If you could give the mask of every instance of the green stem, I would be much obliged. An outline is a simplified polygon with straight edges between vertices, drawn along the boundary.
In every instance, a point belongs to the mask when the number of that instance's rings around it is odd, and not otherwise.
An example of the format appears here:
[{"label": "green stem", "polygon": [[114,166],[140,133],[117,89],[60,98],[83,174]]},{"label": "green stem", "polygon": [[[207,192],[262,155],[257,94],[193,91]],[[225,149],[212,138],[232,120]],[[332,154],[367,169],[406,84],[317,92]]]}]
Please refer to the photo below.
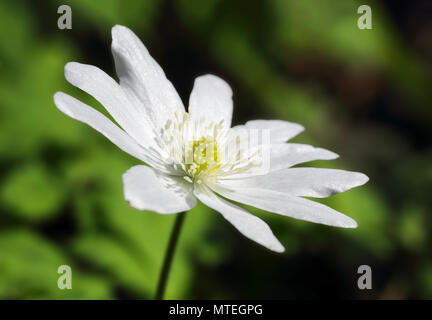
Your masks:
[{"label": "green stem", "polygon": [[177,215],[171,234],[168,246],[166,251],[161,273],[159,279],[156,293],[155,298],[157,300],[162,300],[163,298],[172,262],[181,229],[185,216],[186,212],[182,212]]}]

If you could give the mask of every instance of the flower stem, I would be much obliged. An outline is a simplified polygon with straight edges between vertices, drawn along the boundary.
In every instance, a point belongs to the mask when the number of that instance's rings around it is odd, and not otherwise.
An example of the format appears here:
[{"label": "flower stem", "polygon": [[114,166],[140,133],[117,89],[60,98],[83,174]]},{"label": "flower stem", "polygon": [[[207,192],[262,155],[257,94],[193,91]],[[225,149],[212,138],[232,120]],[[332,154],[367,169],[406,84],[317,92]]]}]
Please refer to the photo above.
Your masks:
[{"label": "flower stem", "polygon": [[156,293],[155,298],[157,300],[162,300],[163,298],[172,262],[181,229],[186,213],[187,212],[182,212],[177,215],[173,229],[172,229],[168,246],[166,251],[162,268],[159,279]]}]

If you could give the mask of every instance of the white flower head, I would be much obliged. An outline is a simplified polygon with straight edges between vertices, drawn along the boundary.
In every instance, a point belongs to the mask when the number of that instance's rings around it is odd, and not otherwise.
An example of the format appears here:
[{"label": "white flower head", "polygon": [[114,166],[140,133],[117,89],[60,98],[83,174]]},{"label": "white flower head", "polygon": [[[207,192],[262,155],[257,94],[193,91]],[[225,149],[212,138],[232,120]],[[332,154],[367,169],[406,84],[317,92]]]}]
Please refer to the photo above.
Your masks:
[{"label": "white flower head", "polygon": [[233,105],[231,88],[225,81],[214,75],[206,75],[196,78],[190,98],[187,113],[177,92],[160,67],[134,33],[126,27],[117,25],[112,28],[112,47],[119,83],[95,66],[71,62],[65,65],[65,77],[72,84],[96,98],[106,109],[117,123],[115,124],[101,113],[65,93],[57,92],[54,96],[55,104],[62,112],[93,127],[124,151],[147,164],[134,166],[123,175],[124,195],[130,205],[140,210],[149,210],[164,214],[178,213],[194,208],[197,199],[218,212],[245,236],[276,252],[283,252],[284,248],[265,222],[224,198],[278,214],[313,222],[334,226],[353,228],[357,226],[354,220],[326,206],[301,197],[326,197],[366,183],[369,177],[361,173],[330,169],[292,167],[298,164],[315,160],[328,160],[338,158],[336,154],[327,150],[302,144],[286,143],[305,129],[301,125],[280,120],[256,120],[231,128]]}]

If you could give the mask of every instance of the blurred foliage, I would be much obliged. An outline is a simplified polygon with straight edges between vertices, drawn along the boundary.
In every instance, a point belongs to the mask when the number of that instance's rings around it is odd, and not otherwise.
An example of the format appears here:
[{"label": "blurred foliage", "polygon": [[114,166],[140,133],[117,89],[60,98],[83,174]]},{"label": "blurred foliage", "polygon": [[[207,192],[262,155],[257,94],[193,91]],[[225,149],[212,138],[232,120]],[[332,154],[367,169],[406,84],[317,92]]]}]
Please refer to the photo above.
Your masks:
[{"label": "blurred foliage", "polygon": [[[411,18],[424,9],[422,5],[413,6],[403,21],[394,19],[395,9],[390,2],[322,0],[304,1],[152,0],[0,1],[0,271],[0,299],[67,299],[152,298],[174,217],[138,211],[128,206],[122,195],[121,174],[137,162],[88,127],[65,116],[54,107],[52,96],[56,91],[65,91],[101,110],[98,102],[65,82],[63,74],[63,64],[73,60],[96,65],[114,76],[110,51],[110,28],[115,24],[125,24],[137,33],[187,101],[194,77],[207,72],[220,75],[233,86],[235,98],[234,122],[238,123],[255,118],[279,118],[302,123],[308,130],[294,141],[318,145],[336,151],[342,158],[329,162],[315,162],[315,166],[343,168],[367,173],[372,178],[368,185],[321,201],[357,220],[359,229],[342,230],[290,219],[248,208],[268,222],[287,249],[284,255],[274,254],[244,238],[219,215],[200,204],[188,214],[170,277],[167,298],[432,298],[432,257],[429,250],[431,221],[432,153],[430,148],[432,108],[431,74],[432,62],[430,34],[418,34],[426,27],[432,30],[430,21]],[[366,293],[356,288],[357,267],[363,264],[371,265],[374,275],[374,289]],[[373,8],[373,30],[358,30],[357,6],[368,2]],[[73,30],[57,29],[57,6],[69,3],[73,12]],[[73,269],[73,290],[59,290],[57,268],[65,263]]]}]

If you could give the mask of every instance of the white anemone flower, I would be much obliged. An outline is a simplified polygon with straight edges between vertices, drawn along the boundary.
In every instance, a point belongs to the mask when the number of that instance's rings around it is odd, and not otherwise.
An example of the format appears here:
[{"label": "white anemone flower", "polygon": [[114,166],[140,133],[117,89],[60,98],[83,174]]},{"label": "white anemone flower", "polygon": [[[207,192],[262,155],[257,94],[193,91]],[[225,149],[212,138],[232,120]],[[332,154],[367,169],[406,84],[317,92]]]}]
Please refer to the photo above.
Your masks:
[{"label": "white anemone flower", "polygon": [[[128,203],[136,209],[154,211],[161,214],[179,213],[192,209],[196,204],[196,199],[218,212],[245,236],[275,252],[283,252],[284,248],[264,221],[230,201],[237,202],[281,215],[327,225],[349,228],[358,227],[354,220],[324,205],[301,197],[324,198],[368,182],[368,177],[361,173],[332,169],[293,167],[298,164],[316,160],[329,160],[339,157],[335,153],[308,145],[286,142],[304,130],[301,125],[281,120],[256,120],[231,128],[233,108],[232,90],[225,81],[214,75],[196,77],[189,101],[189,108],[187,113],[177,92],[160,67],[137,36],[126,27],[117,25],[112,28],[112,51],[119,83],[95,66],[71,62],[65,65],[65,77],[70,83],[91,95],[101,103],[117,124],[99,112],[69,95],[58,91],[54,96],[55,105],[65,114],[90,126],[101,133],[122,150],[146,164],[134,166],[123,174],[124,196]],[[249,146],[253,136],[258,137],[252,147]]]}]

